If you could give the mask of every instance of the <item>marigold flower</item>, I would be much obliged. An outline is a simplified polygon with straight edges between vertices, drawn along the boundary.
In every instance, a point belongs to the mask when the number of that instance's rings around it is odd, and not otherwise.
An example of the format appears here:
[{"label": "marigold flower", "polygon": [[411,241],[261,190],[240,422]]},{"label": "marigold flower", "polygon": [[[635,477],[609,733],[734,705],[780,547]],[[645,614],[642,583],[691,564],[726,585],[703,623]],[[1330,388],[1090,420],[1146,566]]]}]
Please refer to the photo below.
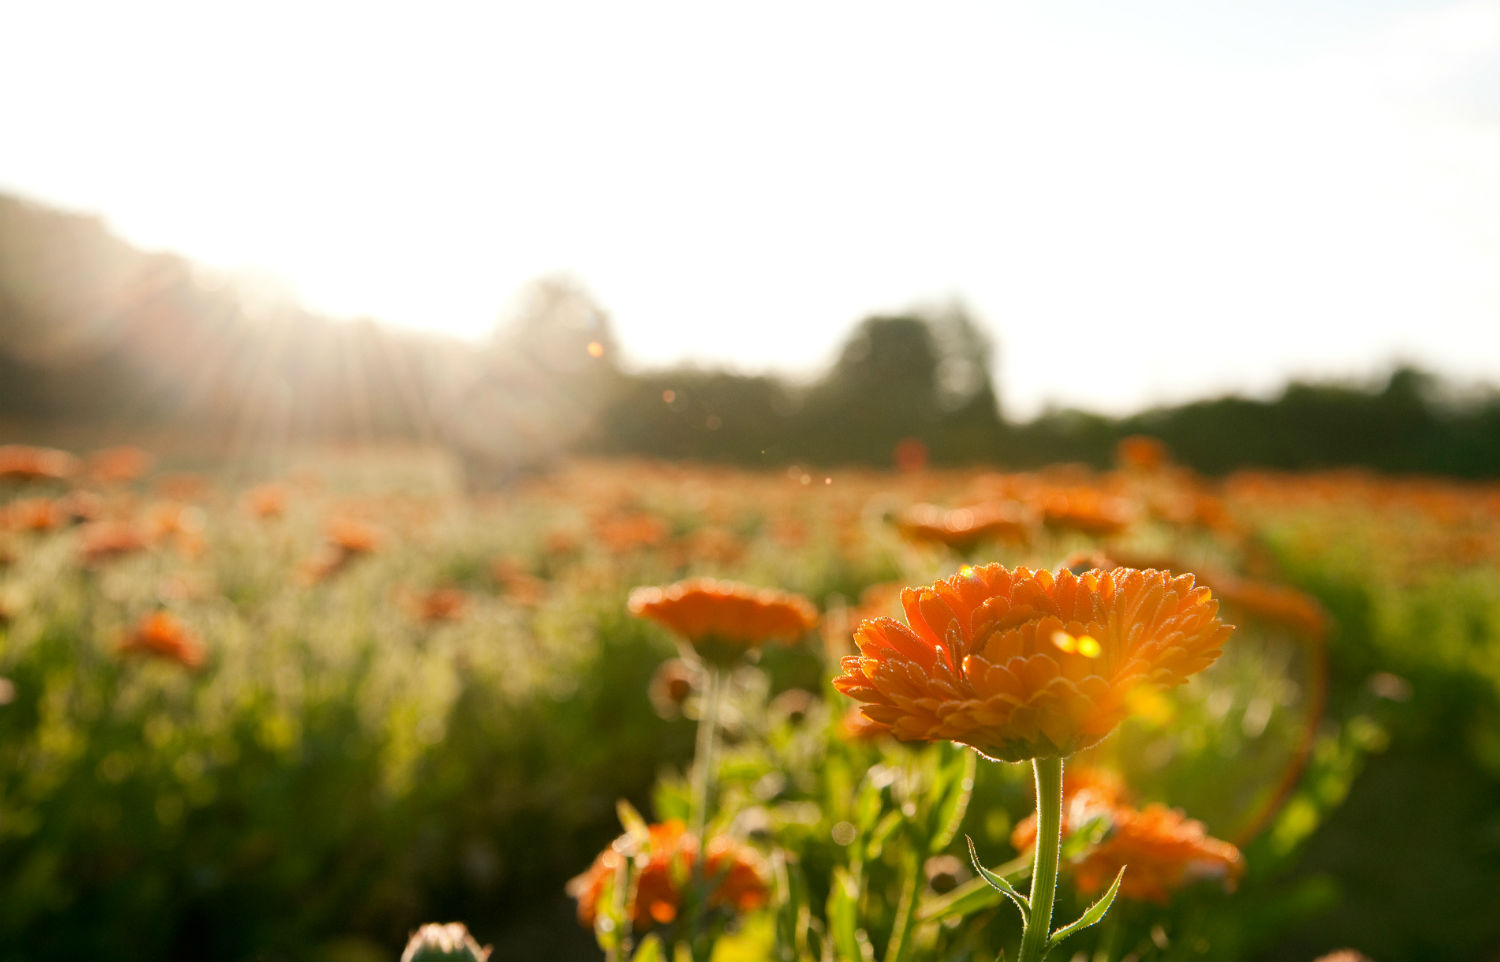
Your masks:
[{"label": "marigold flower", "polygon": [[954,741],[970,745],[989,758],[1011,761],[1066,756],[1103,739],[1127,713],[1129,693],[1139,685],[1171,689],[1215,661],[1232,629],[1217,618],[1218,602],[1188,574],[1130,569],[1049,572],[993,565],[963,568],[951,578],[902,592],[908,625],[889,617],[862,622],[854,637],[861,654],[843,657],[836,688],[863,704],[864,712],[903,740]]},{"label": "marigold flower", "polygon": [[139,448],[131,446],[119,446],[95,452],[89,459],[89,473],[92,480],[101,484],[114,484],[127,483],[138,479],[148,471],[153,460],[150,454]]},{"label": "marigold flower", "polygon": [[284,484],[269,482],[250,488],[244,495],[245,504],[250,513],[259,518],[270,518],[279,517],[284,514],[289,491]]},{"label": "marigold flower", "polygon": [[1102,493],[1086,486],[1047,490],[1037,498],[1046,525],[1055,529],[1076,531],[1095,537],[1102,537],[1120,533],[1131,525],[1135,516],[1135,506],[1125,498]]},{"label": "marigold flower", "polygon": [[461,620],[467,610],[469,602],[468,595],[460,589],[452,587],[435,587],[416,597],[412,606],[414,615],[420,620],[427,623],[454,622]]},{"label": "marigold flower", "polygon": [[79,547],[81,559],[84,564],[90,566],[142,550],[147,546],[147,541],[140,531],[128,523],[113,521],[95,521],[88,524],[82,529]]},{"label": "marigold flower", "polygon": [[333,517],[326,522],[325,532],[327,541],[341,552],[352,555],[372,553],[379,545],[381,538],[380,532],[370,525],[356,519],[345,517]]},{"label": "marigold flower", "polygon": [[648,697],[658,717],[669,720],[680,717],[683,706],[691,695],[702,687],[702,670],[700,666],[681,658],[671,658],[662,662],[653,673],[648,685]]},{"label": "marigold flower", "polygon": [[[1123,803],[1116,783],[1086,779],[1079,781],[1065,780],[1062,832],[1065,836],[1100,818],[1109,825],[1105,837],[1072,863],[1074,884],[1084,895],[1095,895],[1110,886],[1122,867],[1128,866],[1118,894],[1127,898],[1165,903],[1173,890],[1200,879],[1220,879],[1231,886],[1243,870],[1241,854],[1233,844],[1209,836],[1201,822],[1187,818],[1182,811],[1153,803],[1140,810]],[[1034,814],[1016,825],[1011,842],[1021,852],[1035,845],[1037,820]]]},{"label": "marigold flower", "polygon": [[175,661],[189,668],[196,668],[202,665],[205,656],[201,643],[191,635],[183,623],[166,611],[158,611],[141,619],[116,650],[123,655],[136,654],[153,656]]},{"label": "marigold flower", "polygon": [[690,644],[705,660],[718,664],[730,664],[747,651],[768,640],[792,641],[817,624],[818,616],[815,607],[804,597],[771,589],[761,589],[729,581],[699,578],[664,586],[640,587],[631,592],[627,607],[635,615],[659,622]]},{"label": "marigold flower", "polygon": [[1014,501],[994,501],[961,508],[945,509],[929,504],[914,505],[896,518],[895,525],[902,535],[911,541],[944,544],[959,550],[966,550],[986,540],[1002,541],[1024,544],[1029,541],[1038,521],[1037,513]]},{"label": "marigold flower", "polygon": [[0,505],[0,529],[6,528],[21,531],[43,532],[61,527],[67,520],[60,502],[44,497],[17,499],[7,507]]},{"label": "marigold flower", "polygon": [[1314,641],[1320,641],[1326,638],[1331,622],[1329,614],[1316,599],[1296,588],[1228,576],[1213,579],[1213,585],[1224,605],[1249,617],[1285,627]]},{"label": "marigold flower", "polygon": [[[648,839],[637,838],[627,833],[600,854],[588,870],[567,883],[567,893],[578,901],[578,918],[582,924],[592,927],[598,914],[599,901],[627,862],[632,870],[626,910],[636,931],[674,922],[682,906],[684,885],[689,884],[699,856],[698,838],[686,832],[683,822],[672,820],[650,826]],[[713,887],[708,897],[709,906],[742,913],[760,907],[768,901],[769,889],[759,857],[749,848],[723,835],[710,840],[702,873]]]},{"label": "marigold flower", "polygon": [[1160,439],[1143,435],[1130,435],[1120,440],[1115,447],[1116,460],[1123,467],[1145,472],[1156,471],[1167,465],[1170,461],[1166,445]]},{"label": "marigold flower", "polygon": [[0,480],[33,481],[50,481],[65,480],[75,472],[79,463],[77,458],[66,451],[22,445],[2,445],[0,449]]}]

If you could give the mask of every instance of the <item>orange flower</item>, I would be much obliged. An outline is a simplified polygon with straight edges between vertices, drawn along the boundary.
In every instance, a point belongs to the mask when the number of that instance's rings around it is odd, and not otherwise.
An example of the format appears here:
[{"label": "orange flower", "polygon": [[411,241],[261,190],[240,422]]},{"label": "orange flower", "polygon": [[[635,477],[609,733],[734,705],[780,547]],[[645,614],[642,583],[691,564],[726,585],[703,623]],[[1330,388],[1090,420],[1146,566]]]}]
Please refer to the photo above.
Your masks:
[{"label": "orange flower", "polygon": [[417,597],[413,603],[413,613],[420,620],[427,623],[454,622],[461,620],[469,604],[469,599],[466,593],[455,587],[435,587]]},{"label": "orange flower", "polygon": [[817,624],[817,610],[803,597],[770,589],[759,589],[738,583],[699,578],[660,587],[640,587],[631,592],[628,605],[632,614],[657,621],[691,644],[703,659],[718,664],[730,664],[750,649],[767,640],[792,641]]},{"label": "orange flower", "polygon": [[304,583],[314,584],[327,580],[344,570],[357,558],[374,552],[381,542],[381,533],[368,524],[351,518],[335,517],[327,521],[325,527],[326,542],[318,552],[303,562],[299,570]]},{"label": "orange flower", "polygon": [[60,501],[42,497],[15,500],[6,508],[0,505],[0,528],[8,527],[14,530],[39,532],[51,530],[62,526],[67,521]]},{"label": "orange flower", "polygon": [[1045,524],[1055,529],[1075,531],[1092,536],[1099,537],[1117,534],[1128,528],[1134,520],[1135,510],[1131,502],[1123,498],[1105,494],[1086,486],[1047,490],[1039,495],[1038,500]]},{"label": "orange flower", "polygon": [[[682,906],[684,884],[688,884],[699,857],[698,838],[686,832],[682,821],[674,820],[650,826],[646,840],[626,833],[600,854],[588,870],[567,883],[567,893],[577,900],[579,922],[592,927],[598,914],[599,901],[627,864],[633,871],[625,909],[637,931],[674,922]],[[751,849],[721,835],[710,840],[704,873],[714,887],[708,897],[709,906],[745,913],[766,904],[770,893],[759,858]]]},{"label": "orange flower", "polygon": [[143,476],[150,467],[153,459],[150,454],[139,448],[131,446],[120,446],[96,452],[89,458],[89,471],[91,479],[100,484],[112,484],[127,483]]},{"label": "orange flower", "polygon": [[[1119,801],[1120,790],[1114,782],[1087,779],[1066,781],[1062,831],[1065,836],[1100,818],[1109,826],[1105,837],[1072,863],[1074,884],[1084,895],[1098,894],[1110,885],[1122,867],[1128,866],[1119,892],[1122,897],[1165,903],[1171,891],[1199,879],[1218,878],[1231,886],[1243,869],[1241,854],[1233,844],[1209,836],[1201,822],[1186,818],[1181,811],[1153,803],[1140,810]],[[1034,814],[1018,824],[1012,834],[1012,845],[1021,852],[1035,845],[1037,820]]]},{"label": "orange flower", "polygon": [[1331,622],[1330,616],[1315,598],[1295,588],[1228,576],[1213,578],[1213,585],[1223,603],[1234,611],[1256,620],[1261,620],[1285,627],[1314,641],[1320,641],[1326,638]]},{"label": "orange flower", "polygon": [[146,540],[136,528],[126,522],[108,521],[95,521],[88,524],[82,529],[79,548],[82,562],[86,565],[91,566],[144,549],[147,544]]},{"label": "orange flower", "polygon": [[76,471],[79,459],[66,451],[21,445],[0,445],[0,480],[35,481],[48,481],[65,480]]},{"label": "orange flower", "polygon": [[1130,435],[1120,440],[1115,447],[1116,460],[1123,467],[1144,472],[1157,471],[1169,463],[1169,457],[1166,445],[1159,439],[1143,435]]},{"label": "orange flower", "polygon": [[165,611],[158,611],[140,620],[117,649],[121,655],[138,654],[160,657],[175,661],[189,668],[197,668],[204,662],[204,654],[202,646],[179,620]]},{"label": "orange flower", "polygon": [[1015,501],[993,501],[968,507],[949,510],[929,504],[914,505],[899,516],[894,523],[902,535],[912,541],[941,543],[959,550],[965,550],[987,540],[1026,544],[1037,524],[1037,514]]},{"label": "orange flower", "polygon": [[909,626],[889,617],[862,622],[854,637],[861,654],[843,657],[835,687],[863,704],[864,712],[904,740],[950,740],[968,744],[990,758],[1011,761],[1068,755],[1097,743],[1126,715],[1128,694],[1137,686],[1174,687],[1215,660],[1232,629],[1217,618],[1218,603],[1188,575],[1125,568],[1055,573],[994,565],[964,568],[951,578],[903,592],[902,602]]},{"label": "orange flower", "polygon": [[356,519],[345,517],[333,517],[326,522],[325,531],[328,542],[346,555],[371,554],[378,546],[381,540],[381,533],[370,525]]},{"label": "orange flower", "polygon": [[282,516],[285,512],[288,490],[284,484],[269,482],[251,488],[245,494],[245,504],[250,513],[259,518],[273,518]]}]

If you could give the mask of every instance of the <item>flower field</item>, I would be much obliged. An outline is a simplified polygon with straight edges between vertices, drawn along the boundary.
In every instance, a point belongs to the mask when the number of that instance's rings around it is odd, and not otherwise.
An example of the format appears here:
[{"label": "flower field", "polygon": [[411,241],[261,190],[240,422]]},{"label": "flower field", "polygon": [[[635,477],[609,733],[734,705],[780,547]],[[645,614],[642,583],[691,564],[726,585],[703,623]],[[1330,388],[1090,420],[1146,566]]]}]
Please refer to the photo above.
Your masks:
[{"label": "flower field", "polygon": [[[756,472],[672,463],[578,460],[491,494],[468,494],[441,450],[312,451],[273,466],[193,461],[126,449],[91,452],[0,446],[0,959],[391,959],[421,923],[461,921],[494,958],[984,959],[1047,951],[1042,904],[1060,926],[1102,904],[1048,956],[1096,960],[1316,958],[1346,948],[1380,960],[1500,958],[1500,485],[1356,473],[1194,475],[1147,438],[1130,439],[1109,472],[1067,465],[1021,474],[979,468],[882,472],[801,466]],[[1032,883],[1050,835],[1057,875],[1055,904]],[[1038,811],[1045,763],[1056,762],[1057,812]]]}]

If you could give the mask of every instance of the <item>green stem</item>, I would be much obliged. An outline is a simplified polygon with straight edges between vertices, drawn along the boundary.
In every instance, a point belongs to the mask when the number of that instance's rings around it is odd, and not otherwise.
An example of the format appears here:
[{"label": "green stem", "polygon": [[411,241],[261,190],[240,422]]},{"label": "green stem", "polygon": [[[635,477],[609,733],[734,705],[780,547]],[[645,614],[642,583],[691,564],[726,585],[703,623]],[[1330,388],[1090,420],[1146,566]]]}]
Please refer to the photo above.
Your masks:
[{"label": "green stem", "polygon": [[693,865],[692,876],[693,905],[689,925],[689,953],[695,961],[708,958],[708,949],[702,928],[708,909],[708,880],[706,872],[708,851],[707,829],[712,798],[718,731],[719,704],[723,682],[720,669],[712,664],[704,664],[704,687],[701,695],[694,761],[691,833],[698,843],[698,856]]},{"label": "green stem", "polygon": [[695,749],[692,793],[692,833],[702,844],[706,845],[705,833],[709,820],[717,743],[720,690],[722,683],[719,668],[705,664],[704,686],[700,697],[699,714]]},{"label": "green stem", "polygon": [[1036,787],[1038,823],[1030,899],[1030,917],[1023,933],[1017,962],[1041,962],[1047,951],[1060,857],[1063,759],[1057,758],[1033,759]]},{"label": "green stem", "polygon": [[903,863],[904,882],[890,939],[885,957],[885,962],[904,962],[909,953],[911,937],[916,921],[916,904],[918,900],[918,879],[922,876],[921,852],[912,841],[908,846]]}]

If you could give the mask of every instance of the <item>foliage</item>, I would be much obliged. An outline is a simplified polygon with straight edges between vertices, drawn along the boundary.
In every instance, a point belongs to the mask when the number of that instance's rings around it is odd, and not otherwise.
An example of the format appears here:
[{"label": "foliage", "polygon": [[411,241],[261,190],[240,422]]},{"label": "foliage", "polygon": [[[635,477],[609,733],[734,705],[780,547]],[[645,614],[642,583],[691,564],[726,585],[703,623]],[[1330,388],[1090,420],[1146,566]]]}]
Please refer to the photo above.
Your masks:
[{"label": "foliage", "polygon": [[[443,460],[411,452],[286,466],[283,509],[253,508],[242,471],[205,476],[195,489],[165,473],[105,482],[86,458],[70,480],[0,481],[0,828],[0,958],[391,958],[422,921],[461,918],[496,957],[587,957],[593,943],[563,889],[620,832],[616,801],[625,798],[654,822],[687,816],[693,706],[654,704],[647,691],[673,640],[625,608],[631,588],[705,575],[804,594],[821,610],[820,634],[801,647],[772,646],[730,675],[712,828],[757,847],[774,877],[772,904],[746,916],[717,949],[721,958],[990,958],[1017,940],[1019,913],[969,867],[967,834],[990,869],[1019,884],[1027,868],[1008,840],[1032,806],[1024,767],[983,762],[952,745],[905,745],[854,730],[829,684],[857,618],[893,612],[888,584],[924,584],[969,559],[1054,567],[1078,552],[1168,557],[1174,569],[1279,581],[1312,592],[1337,625],[1325,642],[1247,606],[1222,660],[1181,689],[1135,706],[1132,719],[1079,763],[1116,771],[1139,800],[1176,806],[1243,850],[1245,871],[1233,893],[1209,880],[1178,892],[1165,907],[1119,899],[1102,922],[1073,936],[1066,951],[1138,959],[1308,957],[1348,945],[1380,958],[1486,957],[1500,949],[1489,899],[1500,883],[1496,715],[1500,700],[1500,512],[1494,487],[1347,474],[1238,474],[1216,484],[1175,468],[1003,476],[983,471],[760,473],[625,462],[563,464],[494,498],[463,496]],[[918,501],[957,507],[1000,497],[1035,501],[1038,520],[1060,492],[1082,488],[1129,503],[1129,526],[1103,534],[1057,512],[1019,541],[992,539],[958,548],[904,539],[892,519]],[[117,650],[139,617],[161,609],[180,618],[207,652],[202,668]],[[68,516],[138,525],[142,548],[86,564],[87,522],[32,527],[22,501],[63,503]],[[373,548],[327,573],[315,565],[334,517],[357,518],[380,532]],[[1103,837],[1095,824],[1066,844],[1057,920],[1077,919],[1097,896],[1070,889],[1068,865]],[[468,606],[436,619],[418,602],[432,587],[459,589]]]}]

